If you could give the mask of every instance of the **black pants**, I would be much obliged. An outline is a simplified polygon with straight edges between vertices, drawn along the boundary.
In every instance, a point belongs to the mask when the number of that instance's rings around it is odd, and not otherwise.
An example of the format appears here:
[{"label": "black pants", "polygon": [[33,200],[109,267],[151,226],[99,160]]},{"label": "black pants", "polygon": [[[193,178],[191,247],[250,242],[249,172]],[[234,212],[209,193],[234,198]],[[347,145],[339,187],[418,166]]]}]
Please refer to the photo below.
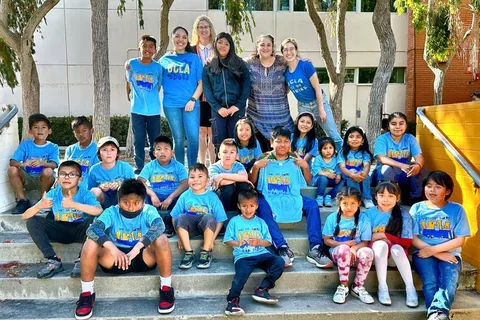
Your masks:
[{"label": "black pants", "polygon": [[233,184],[227,185],[219,188],[216,192],[226,211],[237,210],[238,192],[248,190],[252,188],[250,184],[245,182],[238,182]]},{"label": "black pants", "polygon": [[212,110],[212,117],[211,122],[212,132],[213,138],[212,136],[212,141],[215,147],[215,153],[218,154],[220,145],[224,139],[229,138],[235,138],[235,125],[238,120],[244,116],[244,113],[242,116],[241,111],[237,111],[234,115],[225,117],[223,117],[216,112],[217,111]]},{"label": "black pants", "polygon": [[259,287],[262,288],[273,288],[275,285],[275,281],[278,280],[284,271],[285,263],[281,257],[268,253],[261,255],[239,259],[235,264],[235,275],[232,282],[232,286],[227,297],[227,301],[230,301],[234,298],[240,297],[241,292],[249,277],[255,268],[261,268],[266,274]]},{"label": "black pants", "polygon": [[77,223],[54,221],[52,216],[48,216],[45,218],[38,216],[34,216],[26,222],[27,229],[31,237],[44,256],[45,258],[52,257],[56,255],[51,244],[51,241],[67,244],[74,243],[84,243],[86,239],[86,231],[93,220],[93,217],[85,220],[82,222]]}]

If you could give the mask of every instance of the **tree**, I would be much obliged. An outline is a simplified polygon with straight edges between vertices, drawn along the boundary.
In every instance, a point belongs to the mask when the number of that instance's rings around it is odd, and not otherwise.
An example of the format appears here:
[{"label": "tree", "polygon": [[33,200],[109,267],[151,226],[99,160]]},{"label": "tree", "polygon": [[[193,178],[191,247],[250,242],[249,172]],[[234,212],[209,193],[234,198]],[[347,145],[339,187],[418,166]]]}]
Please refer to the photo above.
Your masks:
[{"label": "tree", "polygon": [[342,116],[342,105],[343,93],[345,82],[346,52],[345,29],[345,18],[348,4],[348,0],[336,0],[335,7],[335,17],[336,53],[336,65],[334,64],[333,59],[328,46],[328,41],[324,23],[317,12],[315,7],[314,0],[305,0],[305,2],[309,16],[316,29],[321,48],[321,54],[326,66],[327,71],[329,78],[329,101],[339,133],[340,132]]},{"label": "tree", "polygon": [[40,85],[36,65],[33,58],[34,50],[34,33],[39,27],[40,22],[45,19],[46,14],[61,0],[18,0],[14,2],[10,0],[0,0],[0,56],[2,59],[2,64],[0,68],[0,78],[5,80],[1,82],[2,86],[4,81],[13,89],[18,83],[15,75],[15,71],[20,71],[20,79],[22,87],[23,127],[23,138],[28,137],[28,117],[33,114],[40,112]]},{"label": "tree", "polygon": [[109,73],[108,20],[108,0],[90,0],[91,8],[92,45],[92,60],[94,87],[93,127],[95,128],[95,140],[97,141],[101,137],[110,135],[110,84]]},{"label": "tree", "polygon": [[372,17],[372,22],[379,41],[381,54],[380,55],[379,64],[376,71],[370,93],[370,98],[368,106],[367,127],[367,137],[372,147],[375,140],[380,134],[381,129],[382,111],[382,105],[384,101],[387,87],[391,77],[395,61],[396,47],[396,43],[391,24],[390,0],[377,0]]}]

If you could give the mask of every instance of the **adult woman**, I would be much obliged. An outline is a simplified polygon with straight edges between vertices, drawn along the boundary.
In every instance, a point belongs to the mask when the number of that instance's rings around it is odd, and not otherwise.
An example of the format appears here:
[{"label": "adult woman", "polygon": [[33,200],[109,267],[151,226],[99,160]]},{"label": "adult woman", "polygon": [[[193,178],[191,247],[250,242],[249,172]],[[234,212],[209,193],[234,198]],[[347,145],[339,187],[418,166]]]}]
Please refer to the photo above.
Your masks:
[{"label": "adult woman", "polygon": [[227,138],[233,138],[235,135],[235,125],[239,119],[245,115],[246,101],[250,92],[250,74],[244,62],[240,57],[236,55],[234,42],[230,34],[222,32],[217,35],[214,44],[214,55],[211,61],[207,63],[203,71],[202,80],[205,96],[212,108],[212,122],[213,138],[216,151],[218,153],[221,142]]},{"label": "adult woman", "polygon": [[[216,34],[212,22],[208,16],[200,15],[194,22],[192,30],[191,45],[194,51],[198,54],[202,61],[204,66],[210,58],[211,59],[213,55],[213,43]],[[200,121],[199,146],[198,161],[204,164],[206,163],[206,153],[208,152],[210,163],[215,162],[215,153],[212,141],[212,132],[210,120],[211,116],[211,108],[203,95],[200,104]]]},{"label": "adult woman", "polygon": [[198,100],[202,93],[202,84],[201,75],[203,67],[200,58],[193,51],[190,46],[188,39],[188,31],[183,27],[179,26],[173,29],[172,35],[172,41],[174,48],[174,52],[165,54],[159,61],[163,69],[164,112],[171,129],[174,141],[175,156],[178,162],[184,163],[184,145],[185,133],[187,138],[187,154],[188,166],[193,165],[197,161],[199,140],[198,135],[200,123],[200,108]]},{"label": "adult woman", "polygon": [[281,45],[281,51],[288,65],[285,74],[286,81],[288,86],[298,101],[298,113],[307,112],[313,113],[325,133],[334,140],[337,150],[340,150],[342,145],[342,139],[338,133],[332,112],[325,93],[321,89],[316,71],[313,65],[310,61],[299,59],[298,52],[298,45],[295,39],[291,38],[286,38]]},{"label": "adult woman", "polygon": [[283,57],[275,54],[274,38],[270,35],[262,35],[257,38],[256,45],[256,51],[246,62],[247,66],[250,71],[251,79],[251,89],[248,101],[247,115],[252,121],[257,131],[257,138],[261,146],[263,151],[270,150],[270,134],[272,129],[277,126],[284,126],[293,131],[294,125],[290,113],[287,95],[287,87],[284,74],[286,67]]}]

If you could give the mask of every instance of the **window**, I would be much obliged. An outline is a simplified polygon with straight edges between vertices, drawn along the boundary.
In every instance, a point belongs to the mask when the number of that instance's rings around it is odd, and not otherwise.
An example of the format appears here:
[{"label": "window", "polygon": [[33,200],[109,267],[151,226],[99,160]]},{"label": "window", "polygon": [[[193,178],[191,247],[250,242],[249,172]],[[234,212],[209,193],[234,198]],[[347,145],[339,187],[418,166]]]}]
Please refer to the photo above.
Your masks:
[{"label": "window", "polygon": [[289,11],[290,9],[290,1],[288,0],[276,0],[277,2],[277,10],[280,11]]},{"label": "window", "polygon": [[273,11],[273,0],[245,0],[245,3],[247,7],[248,7],[253,11]]},{"label": "window", "polygon": [[[329,77],[326,68],[316,68],[317,72],[317,75],[319,79],[319,83],[322,84],[328,84],[329,82]],[[346,69],[345,76],[345,83],[354,83],[354,79],[355,69]]]},{"label": "window", "polygon": [[208,9],[211,10],[223,10],[224,2],[224,0],[209,0],[208,3]]},{"label": "window", "polygon": [[[377,68],[359,68],[359,79],[358,83],[361,84],[369,84],[373,83],[373,81],[376,71]],[[401,84],[405,83],[405,67],[394,67],[389,83],[401,83]]]},{"label": "window", "polygon": [[[376,4],[376,0],[360,0],[361,2],[361,12],[373,12]],[[390,11],[393,12],[397,12],[397,10],[394,6],[395,0],[390,0]]]},{"label": "window", "polygon": [[391,78],[389,82],[390,83],[397,83],[404,84],[405,82],[405,74],[406,68],[404,67],[395,67],[392,72]]},{"label": "window", "polygon": [[[316,6],[318,11],[328,11],[328,9],[336,4],[334,0],[315,0],[315,4]],[[294,0],[294,11],[307,11],[306,8],[305,1],[303,0]],[[356,0],[348,0],[349,2],[348,6],[347,11],[356,11]]]}]

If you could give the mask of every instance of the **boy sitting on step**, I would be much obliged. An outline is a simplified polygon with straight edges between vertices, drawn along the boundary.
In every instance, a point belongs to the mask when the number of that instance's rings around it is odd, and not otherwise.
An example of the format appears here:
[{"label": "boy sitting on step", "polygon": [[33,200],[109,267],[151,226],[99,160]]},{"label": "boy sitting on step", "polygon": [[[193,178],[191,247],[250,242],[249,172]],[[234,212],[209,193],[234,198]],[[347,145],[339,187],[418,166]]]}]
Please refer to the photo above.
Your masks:
[{"label": "boy sitting on step", "polygon": [[255,301],[268,304],[276,304],[279,300],[275,297],[270,295],[268,291],[275,286],[275,281],[281,277],[285,267],[284,262],[282,258],[269,252],[265,247],[271,246],[272,240],[265,222],[260,218],[255,215],[258,204],[258,196],[256,191],[252,190],[242,191],[238,194],[238,208],[242,214],[231,219],[227,227],[223,242],[232,247],[233,251],[235,268],[235,275],[227,299],[228,303],[225,312],[226,315],[243,315],[244,311],[239,305],[240,294],[246,282],[255,268],[259,268],[265,271],[266,275],[258,288],[256,288],[252,296]]},{"label": "boy sitting on step", "polygon": [[225,210],[217,195],[212,191],[207,191],[206,187],[209,180],[208,171],[204,164],[197,163],[189,168],[189,172],[188,183],[190,188],[181,195],[170,214],[173,219],[177,234],[179,238],[178,247],[180,250],[185,249],[185,254],[179,266],[180,269],[188,269],[192,267],[195,260],[195,253],[191,247],[190,236],[196,236],[203,235],[204,239],[203,246],[196,266],[200,269],[205,269],[210,267],[211,261],[211,252],[214,246],[214,241],[223,226],[223,222],[227,220]]},{"label": "boy sitting on step", "polygon": [[162,216],[161,211],[171,210],[176,203],[178,198],[188,187],[188,175],[184,165],[173,158],[173,144],[170,138],[163,136],[155,137],[154,144],[154,155],[156,159],[146,164],[140,173],[138,177],[145,185],[147,189],[147,193],[150,197],[151,203],[158,210],[161,215],[165,225],[165,234],[169,237],[174,235],[172,220],[169,214]]},{"label": "boy sitting on step", "polygon": [[118,190],[118,204],[105,210],[101,216],[97,218],[87,231],[87,240],[83,246],[81,260],[81,280],[82,292],[78,301],[75,314],[75,319],[89,319],[92,315],[95,301],[94,282],[95,271],[98,263],[104,272],[115,274],[123,274],[131,272],[145,272],[155,269],[158,265],[160,276],[160,299],[157,311],[162,314],[171,313],[175,307],[174,290],[171,285],[171,275],[172,253],[166,236],[161,234],[164,230],[164,223],[153,206],[144,203],[147,194],[145,186],[141,181],[134,179],[124,180]]},{"label": "boy sitting on step", "polygon": [[[37,246],[42,252],[47,261],[45,266],[37,274],[37,278],[50,278],[55,274],[64,270],[61,260],[56,254],[51,244],[51,241],[67,244],[74,243],[84,243],[86,231],[93,219],[93,216],[99,216],[102,212],[102,208],[92,193],[84,188],[80,188],[79,184],[82,179],[82,171],[80,165],[74,161],[65,161],[60,164],[58,171],[58,184],[56,188],[50,190],[48,193],[44,192],[42,199],[36,204],[27,210],[22,216],[26,223],[27,229],[30,235]],[[49,215],[45,218],[36,215],[41,209],[52,208],[53,215]],[[72,271],[71,277],[79,276],[80,262],[77,260]]]}]

